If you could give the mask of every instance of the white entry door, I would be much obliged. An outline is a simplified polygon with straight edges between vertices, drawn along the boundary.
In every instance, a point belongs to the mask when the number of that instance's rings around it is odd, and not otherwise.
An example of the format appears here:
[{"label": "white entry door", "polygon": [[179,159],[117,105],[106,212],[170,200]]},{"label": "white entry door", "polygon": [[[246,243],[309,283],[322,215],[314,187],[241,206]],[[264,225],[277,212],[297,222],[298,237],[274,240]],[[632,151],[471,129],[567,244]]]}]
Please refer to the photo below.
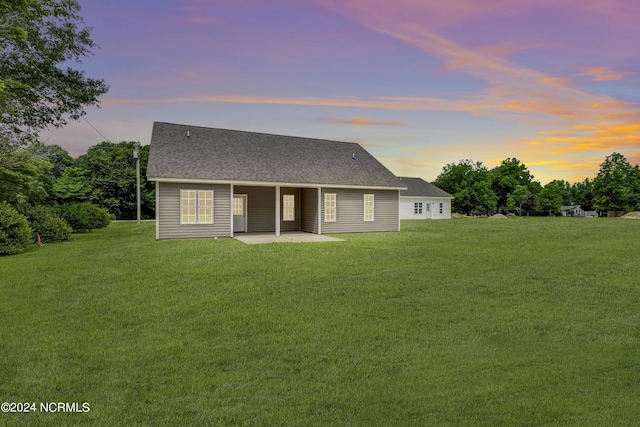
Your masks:
[{"label": "white entry door", "polygon": [[247,232],[247,195],[234,195],[233,200],[233,232]]}]

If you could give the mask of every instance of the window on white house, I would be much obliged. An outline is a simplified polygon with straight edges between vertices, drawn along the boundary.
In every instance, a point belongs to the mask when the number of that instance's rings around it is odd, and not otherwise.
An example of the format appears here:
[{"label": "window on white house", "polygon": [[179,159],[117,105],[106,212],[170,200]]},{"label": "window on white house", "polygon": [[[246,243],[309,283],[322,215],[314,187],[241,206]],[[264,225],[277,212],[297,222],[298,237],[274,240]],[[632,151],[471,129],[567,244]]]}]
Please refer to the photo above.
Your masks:
[{"label": "window on white house", "polygon": [[283,221],[295,221],[295,200],[294,195],[283,195]]},{"label": "window on white house", "polygon": [[423,203],[421,202],[416,202],[414,205],[414,214],[422,214],[423,212]]},{"label": "window on white house", "polygon": [[336,222],[336,193],[325,193],[325,222]]},{"label": "window on white house", "polygon": [[430,212],[431,203],[426,203],[426,212]]},{"label": "window on white house", "polygon": [[443,212],[443,203],[439,203],[439,213],[442,214]]},{"label": "window on white house", "polygon": [[365,194],[364,197],[364,221],[374,221],[374,195],[372,194]]},{"label": "window on white house", "polygon": [[181,190],[181,224],[213,224],[213,191]]}]

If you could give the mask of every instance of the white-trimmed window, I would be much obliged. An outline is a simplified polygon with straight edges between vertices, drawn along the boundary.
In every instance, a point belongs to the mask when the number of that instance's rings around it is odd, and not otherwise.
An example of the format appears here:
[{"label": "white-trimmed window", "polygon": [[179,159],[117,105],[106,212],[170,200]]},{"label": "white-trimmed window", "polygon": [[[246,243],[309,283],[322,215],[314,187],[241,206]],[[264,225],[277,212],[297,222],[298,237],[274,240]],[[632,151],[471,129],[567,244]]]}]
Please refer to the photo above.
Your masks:
[{"label": "white-trimmed window", "polygon": [[185,190],[181,190],[181,214],[180,216],[181,224],[213,224],[213,191]]},{"label": "white-trimmed window", "polygon": [[324,201],[325,203],[325,222],[336,222],[336,193],[325,193]]},{"label": "white-trimmed window", "polygon": [[430,212],[431,211],[430,207],[431,209],[431,203],[426,203],[426,212]]},{"label": "white-trimmed window", "polygon": [[364,221],[374,221],[374,194],[364,194]]},{"label": "white-trimmed window", "polygon": [[294,195],[289,194],[285,194],[283,197],[283,205],[282,209],[283,215],[283,221],[295,221],[295,199]]},{"label": "white-trimmed window", "polygon": [[423,203],[421,202],[415,202],[414,205],[414,214],[419,215],[423,213]]},{"label": "white-trimmed window", "polygon": [[439,203],[439,214],[442,214],[443,212],[443,203]]}]

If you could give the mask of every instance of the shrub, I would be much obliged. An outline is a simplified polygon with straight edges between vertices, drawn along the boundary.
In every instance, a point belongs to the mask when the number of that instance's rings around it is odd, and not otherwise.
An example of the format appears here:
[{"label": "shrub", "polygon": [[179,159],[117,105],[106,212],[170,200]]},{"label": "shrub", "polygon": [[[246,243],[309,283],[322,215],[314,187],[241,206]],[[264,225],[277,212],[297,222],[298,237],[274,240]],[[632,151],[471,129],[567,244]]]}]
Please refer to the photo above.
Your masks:
[{"label": "shrub", "polygon": [[111,217],[107,211],[97,206],[87,203],[72,203],[58,206],[56,211],[71,227],[74,232],[85,232],[93,229],[106,227],[111,222]]},{"label": "shrub", "polygon": [[19,212],[26,216],[33,231],[34,242],[39,234],[43,243],[55,242],[68,240],[73,230],[66,222],[66,221],[56,214],[54,208],[47,206],[40,206],[25,205],[18,207]]},{"label": "shrub", "polygon": [[57,207],[56,211],[60,217],[64,219],[72,229],[75,232],[84,232],[95,228],[93,221],[89,214],[83,209],[79,203],[73,203],[69,204],[64,204]]},{"label": "shrub", "polygon": [[17,254],[25,251],[31,242],[32,232],[28,222],[27,218],[6,202],[0,203],[0,254]]},{"label": "shrub", "polygon": [[71,228],[64,219],[56,215],[52,215],[39,224],[39,229],[33,234],[37,235],[39,233],[42,243],[64,241],[68,240],[72,232]]},{"label": "shrub", "polygon": [[110,224],[111,220],[111,215],[104,209],[95,205],[88,203],[82,203],[83,209],[93,218],[94,222],[94,228],[102,228],[106,227]]}]

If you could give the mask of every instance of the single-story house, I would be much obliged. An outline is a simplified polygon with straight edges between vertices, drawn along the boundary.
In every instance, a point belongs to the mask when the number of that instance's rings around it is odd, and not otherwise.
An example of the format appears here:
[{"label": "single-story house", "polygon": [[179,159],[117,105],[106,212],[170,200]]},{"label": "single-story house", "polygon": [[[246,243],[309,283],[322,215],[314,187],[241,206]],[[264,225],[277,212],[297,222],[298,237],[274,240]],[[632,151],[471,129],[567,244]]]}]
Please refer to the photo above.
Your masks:
[{"label": "single-story house", "polygon": [[451,219],[451,203],[453,196],[444,191],[432,184],[420,178],[404,177],[400,177],[401,182],[408,188],[400,192],[400,219]]},{"label": "single-story house", "polygon": [[403,182],[358,144],[334,141],[156,122],[153,127],[146,178],[156,183],[156,239],[232,237],[238,233],[276,233],[298,231],[320,234],[361,232],[400,231],[399,205],[400,191],[407,189]]},{"label": "single-story house", "polygon": [[572,205],[568,206],[561,206],[561,212],[562,216],[585,216],[583,211],[582,210],[580,205]]},{"label": "single-story house", "polygon": [[[598,217],[598,213],[595,211],[584,211],[580,205],[573,205],[569,206],[561,206],[561,212],[562,216],[586,217]],[[623,214],[617,215],[619,216]]]}]

